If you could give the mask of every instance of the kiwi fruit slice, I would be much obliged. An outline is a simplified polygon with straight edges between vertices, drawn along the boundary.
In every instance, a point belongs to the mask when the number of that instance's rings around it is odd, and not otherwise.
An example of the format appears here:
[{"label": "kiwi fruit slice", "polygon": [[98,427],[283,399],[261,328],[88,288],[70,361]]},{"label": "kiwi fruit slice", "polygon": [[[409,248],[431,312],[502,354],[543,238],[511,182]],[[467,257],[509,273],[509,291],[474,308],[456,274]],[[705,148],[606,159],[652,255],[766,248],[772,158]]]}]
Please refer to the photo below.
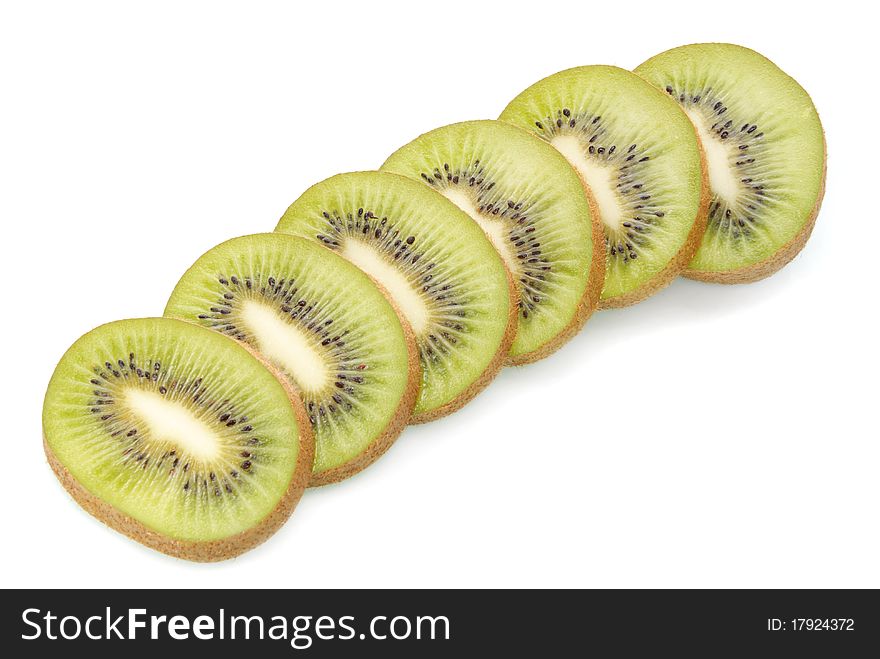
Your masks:
[{"label": "kiwi fruit slice", "polygon": [[699,141],[687,116],[673,100],[636,75],[617,67],[596,65],[563,70],[536,83],[517,96],[502,113],[500,118],[535,134],[556,147],[575,168],[595,200],[604,228],[607,264],[604,287],[599,304],[600,308],[624,306],[640,301],[666,285],[689,264],[705,230],[708,193]]},{"label": "kiwi fruit slice", "polygon": [[578,176],[562,155],[542,140],[514,126],[500,121],[471,121],[439,128],[423,135],[391,155],[380,169],[412,177],[439,191],[477,221],[495,245],[516,280],[519,296],[518,330],[508,360],[515,364],[533,362],[553,352],[580,329],[597,305],[604,279],[605,260],[599,220],[593,221],[590,206]]},{"label": "kiwi fruit slice", "polygon": [[753,50],[732,44],[712,43],[682,46],[657,55],[636,68],[636,72],[677,101],[692,120],[705,148],[712,197],[708,210],[708,228],[699,248],[684,275],[695,279],[723,283],[743,283],[761,279],[779,270],[800,252],[812,232],[824,192],[826,153],[824,134],[817,111],[805,90],[773,63]]},{"label": "kiwi fruit slice", "polygon": [[227,337],[179,320],[160,318],[117,321],[97,328],[79,339],[62,358],[49,383],[43,410],[44,446],[50,465],[65,488],[90,513],[113,528],[150,547],[178,557],[199,561],[215,561],[235,556],[267,539],[290,516],[310,477],[314,448],[313,436],[303,406],[292,390],[251,353]]},{"label": "kiwi fruit slice", "polygon": [[328,247],[361,268],[387,290],[409,322],[416,337],[422,369],[421,386],[412,421],[419,422],[435,419],[461,407],[488,384],[505,361],[516,331],[516,289],[502,259],[482,229],[450,201],[417,181],[395,174],[380,172],[359,172],[336,175],[311,187],[285,211],[275,231],[297,235]]},{"label": "kiwi fruit slice", "polygon": [[410,419],[419,388],[419,363],[413,334],[396,309],[368,276],[344,259],[316,243],[291,236],[272,233],[234,238],[208,251],[183,275],[170,298],[164,315],[194,322],[232,337],[253,349],[278,370],[301,395],[315,436],[316,451],[311,486],[342,480],[369,465],[391,445]]}]

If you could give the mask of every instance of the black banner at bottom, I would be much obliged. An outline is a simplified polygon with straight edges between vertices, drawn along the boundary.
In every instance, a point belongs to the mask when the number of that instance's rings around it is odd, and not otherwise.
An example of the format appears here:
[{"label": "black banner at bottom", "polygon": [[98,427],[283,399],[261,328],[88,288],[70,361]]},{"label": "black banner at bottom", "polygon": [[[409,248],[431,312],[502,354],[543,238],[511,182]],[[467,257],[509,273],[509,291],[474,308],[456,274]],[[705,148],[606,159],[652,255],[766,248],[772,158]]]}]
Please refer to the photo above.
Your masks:
[{"label": "black banner at bottom", "polygon": [[880,651],[880,600],[876,591],[808,590],[628,590],[624,591],[454,590],[4,590],[0,614],[5,656],[22,656],[26,652],[87,652],[89,657],[115,657],[131,649],[158,651],[164,657],[192,656],[193,651],[217,657],[333,657],[380,653],[384,656],[446,657],[464,651],[486,650],[520,656],[578,650],[608,656],[643,656],[645,649],[681,656],[715,657],[741,653],[746,656],[859,656]]}]

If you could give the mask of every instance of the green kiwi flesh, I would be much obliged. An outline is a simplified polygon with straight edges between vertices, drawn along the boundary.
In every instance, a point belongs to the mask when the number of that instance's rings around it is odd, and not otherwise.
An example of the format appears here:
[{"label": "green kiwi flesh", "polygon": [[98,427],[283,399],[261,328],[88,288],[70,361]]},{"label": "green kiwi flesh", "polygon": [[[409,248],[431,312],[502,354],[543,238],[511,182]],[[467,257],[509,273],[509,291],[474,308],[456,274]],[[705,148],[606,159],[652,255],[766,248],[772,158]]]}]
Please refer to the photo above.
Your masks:
[{"label": "green kiwi flesh", "polygon": [[756,280],[773,273],[794,257],[809,237],[824,191],[825,147],[823,130],[815,107],[803,88],[768,59],[750,49],[730,44],[712,43],[683,46],[661,53],[637,67],[636,72],[681,104],[695,125],[706,150],[712,197],[708,212],[708,229],[686,275],[701,279],[730,283]]},{"label": "green kiwi flesh", "polygon": [[43,410],[44,443],[49,461],[62,483],[87,510],[121,532],[166,553],[196,560],[217,560],[236,555],[265,539],[288,517],[307,482],[313,455],[313,437],[297,397],[254,356],[230,339],[178,319],[157,318],[119,321],[101,326],[79,339],[61,359],[49,383]]},{"label": "green kiwi flesh", "polygon": [[451,202],[438,193],[411,179],[384,172],[361,172],[338,175],[312,186],[286,210],[275,231],[301,236],[332,249],[362,268],[386,289],[411,324],[418,346],[422,368],[421,386],[413,420],[426,421],[456,410],[489,383],[505,360],[516,328],[516,298],[509,274],[499,254],[481,228]]},{"label": "green kiwi flesh", "polygon": [[704,227],[701,208],[705,202],[701,149],[691,123],[675,102],[632,73],[613,66],[585,66],[559,72],[534,84],[511,101],[499,118],[535,134],[558,148],[580,174],[596,202],[604,229],[608,266],[600,306],[621,306],[639,301],[662,287],[683,270],[695,250]]},{"label": "green kiwi flesh", "polygon": [[578,176],[562,155],[543,141],[518,128],[500,121],[471,121],[439,128],[423,135],[391,155],[380,169],[414,178],[439,191],[470,215],[486,231],[516,279],[519,295],[518,333],[509,353],[512,363],[528,363],[551,353],[580,328],[597,305],[604,278],[604,243],[594,250],[594,227],[590,206]]},{"label": "green kiwi flesh", "polygon": [[316,451],[312,484],[325,484],[351,475],[376,459],[398,436],[412,414],[418,387],[418,359],[412,334],[402,323],[395,308],[370,278],[346,260],[314,242],[273,232],[232,239],[208,251],[182,276],[167,304],[165,315],[191,321],[243,342],[275,367],[296,388],[302,398],[315,435]]}]

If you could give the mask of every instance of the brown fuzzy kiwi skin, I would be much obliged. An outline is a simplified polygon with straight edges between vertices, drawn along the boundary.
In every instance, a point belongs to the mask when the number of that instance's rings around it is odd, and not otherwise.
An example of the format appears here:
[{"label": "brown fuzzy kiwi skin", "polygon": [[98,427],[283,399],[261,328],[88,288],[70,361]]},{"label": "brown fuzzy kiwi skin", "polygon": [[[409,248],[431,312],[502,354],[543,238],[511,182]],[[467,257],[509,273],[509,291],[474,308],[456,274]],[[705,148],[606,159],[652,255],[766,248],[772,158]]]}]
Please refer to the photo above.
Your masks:
[{"label": "brown fuzzy kiwi skin", "polygon": [[827,144],[823,133],[823,166],[819,192],[813,208],[806,222],[799,232],[789,241],[768,258],[760,262],[732,270],[722,271],[711,271],[687,269],[683,272],[683,276],[690,279],[711,283],[726,284],[740,284],[756,282],[775,273],[794,259],[804,247],[812,232],[824,197],[827,171]]},{"label": "brown fuzzy kiwi skin", "polygon": [[[711,190],[709,185],[708,166],[704,149],[700,138],[694,129],[699,148],[701,165],[701,192],[696,217],[683,245],[674,258],[659,272],[637,289],[626,294],[599,301],[599,310],[630,306],[643,300],[653,295],[670,284],[673,280],[684,273],[700,245],[708,225],[708,211],[711,200]],[[662,95],[664,92],[656,91]],[[682,114],[687,114],[681,109]]]},{"label": "brown fuzzy kiwi skin", "polygon": [[399,320],[404,333],[408,356],[408,368],[406,389],[390,423],[381,436],[374,441],[356,458],[346,463],[319,473],[313,473],[308,485],[310,487],[322,486],[346,479],[367,467],[387,451],[410,422],[419,393],[421,377],[421,367],[416,339],[410,324],[384,287],[375,280],[373,280],[392,307]]},{"label": "brown fuzzy kiwi skin", "polygon": [[534,363],[554,353],[578,333],[599,306],[599,302],[605,279],[607,255],[604,245],[604,234],[597,204],[592,194],[578,173],[591,213],[591,220],[593,251],[588,278],[587,286],[572,319],[566,327],[550,341],[530,352],[507,358],[507,365],[518,366]]},{"label": "brown fuzzy kiwi skin", "polygon": [[439,408],[423,413],[414,415],[410,420],[410,424],[419,424],[429,422],[448,415],[462,407],[489,385],[507,361],[511,346],[515,338],[518,325],[518,307],[519,295],[513,276],[505,264],[505,271],[508,283],[509,299],[509,309],[506,330],[497,350],[489,364],[478,379],[455,398]]},{"label": "brown fuzzy kiwi skin", "polygon": [[261,359],[257,357],[277,379],[284,389],[296,416],[299,429],[299,450],[295,467],[286,491],[274,509],[263,518],[260,523],[238,534],[217,540],[199,542],[176,540],[153,530],[109,504],[92,493],[70,473],[53,452],[44,435],[43,444],[49,465],[62,485],[77,503],[90,514],[111,528],[146,546],[171,556],[196,562],[217,562],[235,557],[255,547],[268,539],[288,520],[301,497],[311,476],[315,446],[310,422],[299,396],[280,373]]}]

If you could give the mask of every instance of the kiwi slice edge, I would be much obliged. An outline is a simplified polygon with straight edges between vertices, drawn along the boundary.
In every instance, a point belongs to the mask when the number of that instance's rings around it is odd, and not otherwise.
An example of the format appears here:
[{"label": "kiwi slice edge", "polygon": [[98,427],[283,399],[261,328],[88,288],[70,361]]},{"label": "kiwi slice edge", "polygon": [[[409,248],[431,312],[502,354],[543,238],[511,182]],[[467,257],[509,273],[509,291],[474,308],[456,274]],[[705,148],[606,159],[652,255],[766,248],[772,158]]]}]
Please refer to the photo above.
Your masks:
[{"label": "kiwi slice edge", "polygon": [[[432,421],[460,409],[491,382],[505,362],[516,333],[518,292],[509,270],[483,230],[470,217],[442,195],[409,178],[389,172],[363,171],[339,174],[311,186],[284,212],[275,230],[324,244],[351,260],[389,292],[413,327],[422,362],[422,385],[411,424]],[[413,307],[403,303],[417,297],[426,310],[421,327],[414,319]]]},{"label": "kiwi slice edge", "polygon": [[[349,262],[314,241],[279,233],[262,233],[230,239],[208,250],[183,274],[169,298],[164,315],[193,322],[230,337],[274,367],[303,400],[316,442],[315,464],[309,487],[329,484],[348,478],[374,462],[390,447],[410,420],[418,393],[420,368],[414,334],[395,303],[378,284]],[[316,391],[309,388],[297,354],[286,359],[278,354],[278,330],[297,333],[296,340],[309,342],[313,356],[320,358],[327,374],[334,373]],[[263,329],[250,321],[245,308],[251,303],[272,317],[274,325]],[[372,417],[362,412],[369,406]]]},{"label": "kiwi slice edge", "polygon": [[559,71],[531,85],[509,102],[499,117],[555,145],[575,168],[603,222],[608,269],[599,309],[628,306],[642,300],[663,288],[684,270],[699,245],[706,226],[703,210],[710,201],[701,143],[684,111],[674,101],[637,75],[615,66],[589,65]]},{"label": "kiwi slice edge", "polygon": [[510,123],[497,120],[472,120],[444,126],[424,133],[391,154],[379,170],[404,175],[421,182],[452,200],[484,229],[507,263],[519,291],[518,331],[506,363],[513,365],[532,363],[552,354],[576,334],[597,307],[604,281],[605,263],[601,224],[579,177],[563,156],[544,141]]},{"label": "kiwi slice edge", "polygon": [[[141,318],[109,322],[89,331],[72,344],[58,364],[48,386],[43,411],[43,447],[49,465],[63,487],[84,510],[112,529],[148,547],[177,558],[200,562],[214,562],[228,559],[248,551],[271,537],[289,518],[307,486],[314,454],[314,440],[304,408],[297,394],[271,366],[231,339],[213,334],[185,321],[163,318]],[[221,355],[245,365],[263,384],[277,389],[273,395],[277,403],[284,399],[283,410],[273,409],[271,414],[286,416],[291,433],[295,432],[295,459],[285,485],[271,508],[246,528],[230,534],[213,532],[214,537],[207,539],[185,538],[173,525],[166,534],[157,524],[138,519],[134,512],[121,509],[119,502],[111,501],[96,483],[86,483],[92,475],[70,462],[71,449],[56,445],[69,440],[54,439],[60,426],[77,415],[76,406],[71,405],[71,396],[82,398],[80,394],[72,394],[61,381],[72,376],[68,371],[82,371],[95,355],[84,361],[79,350],[94,338],[117,331],[122,334],[148,336],[158,328],[175,335],[210,336],[204,340],[212,346],[210,355]],[[113,365],[105,373],[108,381],[131,379],[140,383],[141,378],[127,367]],[[142,508],[142,502],[127,501],[126,508]],[[83,381],[87,389],[92,383]],[[94,381],[102,381],[99,375]]]},{"label": "kiwi slice edge", "polygon": [[788,263],[803,249],[814,227],[824,195],[827,170],[827,143],[819,115],[810,97],[803,87],[764,55],[746,47],[725,43],[699,43],[676,47],[658,54],[636,67],[635,72],[685,107],[697,131],[714,151],[725,146],[734,154],[724,162],[718,157],[709,159],[710,177],[723,184],[728,173],[739,189],[721,195],[724,185],[715,186],[707,213],[708,226],[700,248],[683,275],[689,278],[714,283],[748,283],[768,277]]}]

